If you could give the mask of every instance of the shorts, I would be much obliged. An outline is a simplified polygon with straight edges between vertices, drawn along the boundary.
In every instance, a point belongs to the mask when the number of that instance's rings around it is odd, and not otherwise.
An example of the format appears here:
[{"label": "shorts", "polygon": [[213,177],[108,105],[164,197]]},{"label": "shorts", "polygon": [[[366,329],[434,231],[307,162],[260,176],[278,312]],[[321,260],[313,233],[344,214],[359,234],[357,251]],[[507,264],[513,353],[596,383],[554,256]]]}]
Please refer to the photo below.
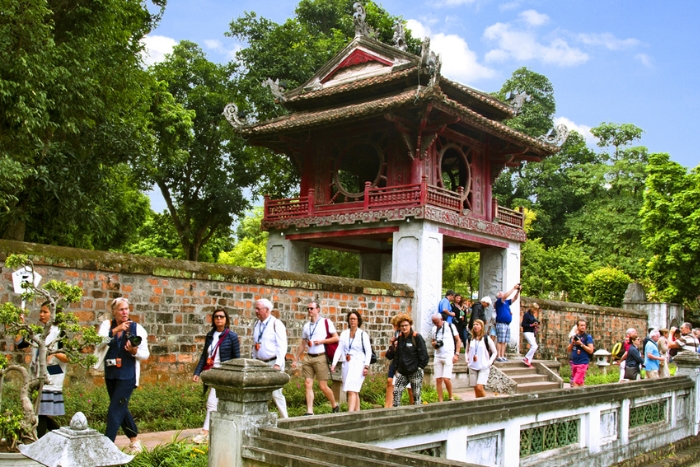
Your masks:
[{"label": "shorts", "polygon": [[396,372],[395,364],[394,361],[391,361],[388,371],[388,378],[394,378],[394,376]]},{"label": "shorts", "polygon": [[307,354],[304,359],[302,366],[302,376],[306,379],[314,379],[315,376],[318,381],[327,381],[330,377],[329,369],[326,356],[327,355],[323,354],[313,357]]},{"label": "shorts", "polygon": [[451,379],[453,371],[453,362],[451,357],[441,358],[435,357],[434,364],[434,374],[435,378]]},{"label": "shorts", "polygon": [[571,363],[571,382],[578,385],[583,385],[585,381],[586,374],[589,364],[575,364]]},{"label": "shorts", "polygon": [[473,387],[479,385],[485,386],[487,384],[490,372],[490,368],[479,370],[475,370],[469,367],[469,378],[470,386]]},{"label": "shorts", "polygon": [[491,337],[492,336],[496,337],[496,330],[495,325],[489,325],[488,329],[488,333]]},{"label": "shorts", "polygon": [[510,325],[505,323],[496,323],[496,327],[497,343],[508,343],[510,340]]}]

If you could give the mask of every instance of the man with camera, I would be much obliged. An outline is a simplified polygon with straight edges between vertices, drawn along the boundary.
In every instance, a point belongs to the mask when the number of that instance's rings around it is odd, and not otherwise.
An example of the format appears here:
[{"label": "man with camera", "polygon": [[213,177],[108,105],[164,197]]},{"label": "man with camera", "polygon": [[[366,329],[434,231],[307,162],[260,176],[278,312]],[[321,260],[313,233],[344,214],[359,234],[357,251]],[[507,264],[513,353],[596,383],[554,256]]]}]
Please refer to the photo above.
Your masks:
[{"label": "man with camera", "polygon": [[453,400],[451,379],[453,366],[458,360],[460,351],[462,344],[457,330],[454,324],[445,322],[439,313],[432,316],[432,321],[434,325],[431,331],[432,341],[432,345],[435,350],[434,359],[434,372],[436,380],[436,388],[438,395],[438,401],[443,403],[443,381],[448,393],[449,400]]},{"label": "man with camera", "polygon": [[114,441],[120,426],[132,443],[124,450],[131,454],[136,454],[142,451],[143,447],[138,439],[138,430],[128,408],[129,400],[134,390],[139,385],[140,367],[140,362],[148,359],[150,355],[147,344],[148,334],[142,326],[130,320],[129,301],[122,296],[113,300],[111,307],[113,319],[103,321],[98,332],[106,341],[98,347],[97,352],[106,350],[104,357],[104,367],[106,387],[110,398],[105,436]]},{"label": "man with camera", "polygon": [[[498,292],[495,304],[496,316],[496,332],[497,342],[496,344],[497,352],[496,362],[507,362],[505,355],[507,344],[510,340],[510,325],[512,321],[512,315],[511,304],[518,299],[521,287],[519,283],[506,293]],[[508,298],[513,294],[512,298]]]},{"label": "man with camera", "polygon": [[570,354],[571,375],[571,387],[580,387],[584,386],[585,378],[591,356],[594,351],[594,342],[592,337],[586,333],[587,322],[580,318],[577,322],[577,327],[576,334],[571,338],[566,350]]}]

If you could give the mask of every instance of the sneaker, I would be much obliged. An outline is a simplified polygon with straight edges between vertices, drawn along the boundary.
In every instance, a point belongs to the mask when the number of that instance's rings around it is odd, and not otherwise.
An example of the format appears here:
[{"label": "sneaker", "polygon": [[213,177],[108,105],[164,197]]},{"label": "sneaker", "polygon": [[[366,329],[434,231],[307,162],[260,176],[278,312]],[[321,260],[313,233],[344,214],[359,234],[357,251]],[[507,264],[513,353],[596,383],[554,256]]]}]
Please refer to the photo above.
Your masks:
[{"label": "sneaker", "polygon": [[141,453],[143,450],[143,446],[139,439],[136,441],[131,443],[127,446],[125,447],[123,451],[127,454],[134,455]]},{"label": "sneaker", "polygon": [[509,360],[507,358],[503,357],[502,357],[501,361],[504,362],[509,362]]},{"label": "sneaker", "polygon": [[340,411],[340,409],[339,404],[337,405],[333,408],[332,409],[332,413],[339,413]]},{"label": "sneaker", "polygon": [[527,358],[523,358],[523,362],[527,367],[532,368],[532,364],[531,363]]},{"label": "sneaker", "polygon": [[505,362],[505,359],[502,357],[498,357],[494,360],[497,362]]},{"label": "sneaker", "polygon": [[303,416],[312,416],[315,414],[311,413],[304,413]]},{"label": "sneaker", "polygon": [[196,444],[204,444],[208,443],[209,436],[208,433],[201,433],[193,437],[192,441]]}]

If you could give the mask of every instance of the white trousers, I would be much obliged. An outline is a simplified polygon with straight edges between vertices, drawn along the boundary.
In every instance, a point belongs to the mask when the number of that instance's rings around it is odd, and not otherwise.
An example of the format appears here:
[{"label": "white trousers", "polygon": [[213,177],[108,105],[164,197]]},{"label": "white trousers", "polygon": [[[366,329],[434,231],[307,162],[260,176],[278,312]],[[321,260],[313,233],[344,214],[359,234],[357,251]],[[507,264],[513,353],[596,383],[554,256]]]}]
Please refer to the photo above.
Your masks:
[{"label": "white trousers", "polygon": [[[280,418],[288,418],[288,413],[287,409],[286,400],[284,396],[281,388],[272,392],[272,397],[279,412]],[[275,363],[275,360],[266,363],[271,367],[274,367]],[[284,371],[283,369],[279,371]]]},{"label": "white trousers", "polygon": [[216,391],[214,388],[210,388],[210,390],[207,401],[206,406],[207,410],[203,427],[203,430],[209,431],[210,420],[211,412],[217,411],[218,405],[218,399],[216,395]]},{"label": "white trousers", "polygon": [[536,343],[535,334],[531,332],[524,332],[523,335],[526,341],[530,344],[530,348],[526,355],[526,359],[531,363],[534,356],[538,348],[538,344]]}]

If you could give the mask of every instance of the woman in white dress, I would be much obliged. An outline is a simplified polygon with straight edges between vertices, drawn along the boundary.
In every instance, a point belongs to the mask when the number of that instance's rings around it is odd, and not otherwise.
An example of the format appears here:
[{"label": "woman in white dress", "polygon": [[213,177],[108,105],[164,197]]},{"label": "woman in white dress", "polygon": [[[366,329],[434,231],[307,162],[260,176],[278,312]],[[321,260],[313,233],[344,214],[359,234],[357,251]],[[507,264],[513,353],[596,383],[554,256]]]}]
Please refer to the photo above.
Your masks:
[{"label": "woman in white dress", "polygon": [[474,387],[475,395],[478,398],[487,396],[484,387],[487,383],[491,367],[497,355],[496,348],[492,340],[484,335],[484,323],[480,319],[473,322],[472,334],[472,338],[469,342],[469,346],[466,354],[466,358],[469,369],[470,386]]},{"label": "woman in white dress", "polygon": [[369,370],[372,350],[368,334],[359,328],[362,324],[362,319],[358,311],[350,311],[346,319],[350,327],[340,334],[338,349],[335,353],[330,372],[334,372],[339,359],[343,358],[342,372],[343,390],[347,392],[348,412],[360,411],[360,404],[359,393],[365,378]]}]

